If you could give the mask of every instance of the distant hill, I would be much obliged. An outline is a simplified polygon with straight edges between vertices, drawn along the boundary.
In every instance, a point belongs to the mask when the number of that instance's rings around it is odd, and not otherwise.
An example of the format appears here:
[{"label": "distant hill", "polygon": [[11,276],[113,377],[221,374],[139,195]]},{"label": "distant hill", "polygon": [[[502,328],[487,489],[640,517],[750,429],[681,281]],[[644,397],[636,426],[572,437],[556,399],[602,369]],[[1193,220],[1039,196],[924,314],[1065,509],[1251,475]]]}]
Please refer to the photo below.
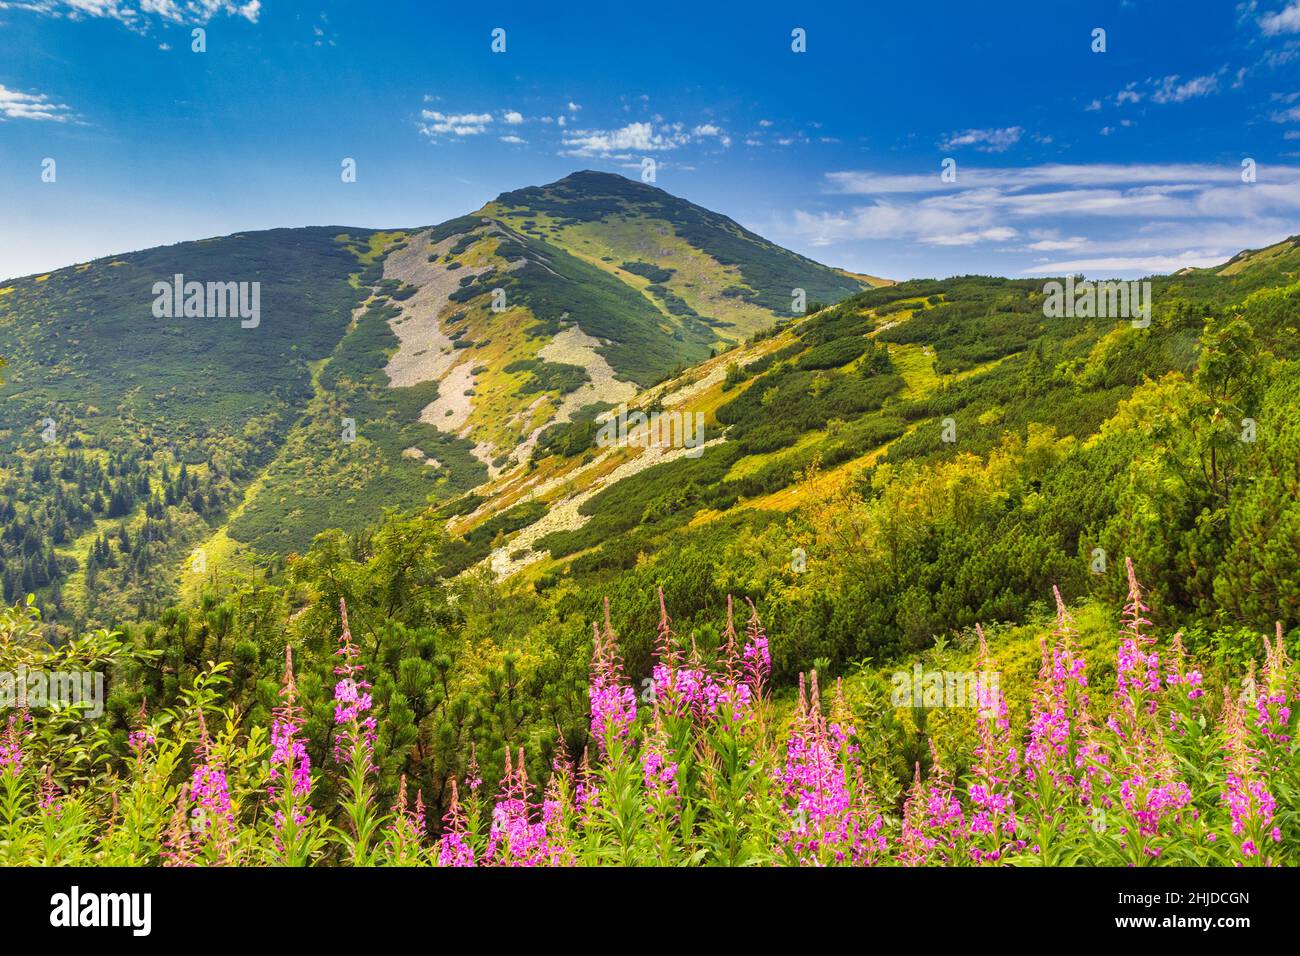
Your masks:
[{"label": "distant hill", "polygon": [[[221,570],[247,569],[303,549],[325,528],[361,529],[385,510],[459,498],[491,478],[525,471],[544,431],[592,415],[795,315],[797,289],[809,305],[832,303],[883,281],[844,273],[782,249],[721,216],[647,185],[603,173],[579,172],[549,185],[506,193],[473,214],[415,231],[320,227],[252,232],[124,254],[6,282],[0,289],[0,353],[8,362],[0,389],[0,478],[11,490],[15,543],[3,549],[6,590],[48,592],[70,617],[94,622],[150,605]],[[180,276],[181,302],[189,283],[258,283],[257,321],[158,311],[156,285]]]}]

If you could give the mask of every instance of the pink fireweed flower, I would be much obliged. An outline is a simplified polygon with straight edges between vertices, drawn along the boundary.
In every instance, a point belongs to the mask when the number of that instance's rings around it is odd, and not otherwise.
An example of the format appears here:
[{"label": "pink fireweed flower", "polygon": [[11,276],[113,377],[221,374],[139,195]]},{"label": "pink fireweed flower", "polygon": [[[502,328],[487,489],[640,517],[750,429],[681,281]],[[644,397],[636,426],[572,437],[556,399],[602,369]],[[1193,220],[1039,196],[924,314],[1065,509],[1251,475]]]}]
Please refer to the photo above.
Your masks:
[{"label": "pink fireweed flower", "polygon": [[443,819],[445,828],[438,841],[437,849],[438,865],[445,867],[475,867],[475,855],[470,841],[468,827],[464,811],[460,803],[456,780],[451,780],[452,792],[449,808]]},{"label": "pink fireweed flower", "polygon": [[1123,636],[1117,658],[1116,689],[1114,695],[1120,713],[1111,715],[1107,723],[1118,736],[1125,736],[1122,724],[1132,725],[1141,712],[1154,715],[1157,704],[1155,696],[1161,689],[1161,677],[1158,654],[1151,649],[1154,639],[1142,629],[1152,623],[1144,616],[1148,609],[1142,600],[1141,588],[1136,578],[1131,559],[1126,556],[1126,568],[1129,585],[1129,594],[1124,613]]},{"label": "pink fireweed flower", "polygon": [[616,636],[610,623],[608,599],[605,599],[605,623],[604,630],[593,624],[594,647],[589,694],[591,709],[590,730],[601,756],[605,756],[610,743],[629,739],[630,730],[636,719],[636,696],[631,686],[625,682]]},{"label": "pink fireweed flower", "polygon": [[738,646],[733,613],[733,598],[729,593],[727,604],[727,617],[722,652],[723,672],[720,680],[706,679],[703,688],[704,711],[712,718],[722,718],[733,724],[741,724],[749,713],[756,698],[756,688],[761,688],[761,682],[766,676],[770,662],[765,635],[755,613],[747,629],[747,638],[744,648]]},{"label": "pink fireweed flower", "polygon": [[558,747],[552,762],[552,773],[543,794],[541,812],[541,821],[546,831],[549,845],[556,849],[550,865],[570,866],[576,862],[576,853],[571,844],[570,834],[574,813],[572,798],[573,788],[573,769],[567,754],[567,748],[561,734]]},{"label": "pink fireweed flower", "polygon": [[[305,742],[300,736],[303,720],[301,709],[296,701],[296,684],[293,671],[291,646],[285,645],[285,669],[280,692],[281,704],[273,711],[270,738],[272,748],[268,793],[272,800],[278,799],[280,787],[287,776],[294,796],[305,801],[300,810],[295,813],[295,822],[303,823],[312,809],[305,802],[311,791],[310,759]],[[275,823],[277,830],[284,825],[283,812],[276,810]]]},{"label": "pink fireweed flower", "polygon": [[215,821],[222,820],[233,822],[227,779],[224,768],[218,763],[205,761],[196,766],[193,770],[190,786],[195,805],[191,812],[194,832],[199,835],[205,835]]},{"label": "pink fireweed flower", "polygon": [[16,777],[22,773],[24,757],[22,746],[22,737],[25,732],[19,715],[10,715],[7,722],[7,728],[4,734],[0,739],[0,775],[7,775]]},{"label": "pink fireweed flower", "polygon": [[1182,632],[1178,631],[1174,636],[1172,643],[1170,668],[1165,677],[1165,686],[1186,688],[1186,699],[1196,700],[1204,696],[1203,677],[1197,669],[1188,670],[1186,666],[1186,653],[1182,641]]},{"label": "pink fireweed flower", "polygon": [[421,793],[417,790],[416,800],[413,807],[408,803],[407,778],[404,773],[400,776],[398,796],[388,828],[392,839],[399,843],[405,842],[421,844],[426,826],[425,811]]},{"label": "pink fireweed flower", "polygon": [[480,768],[477,760],[476,751],[476,744],[471,744],[471,751],[466,773],[466,783],[472,795],[476,795],[483,782]]},{"label": "pink fireweed flower", "polygon": [[567,848],[551,840],[546,821],[534,817],[528,802],[528,786],[522,748],[519,752],[516,766],[512,766],[510,751],[506,748],[505,773],[492,814],[485,859],[487,864],[523,867],[554,865],[561,865],[567,854]]},{"label": "pink fireweed flower", "polygon": [[914,781],[903,807],[902,839],[897,861],[906,866],[916,866],[932,864],[951,865],[962,857],[962,848],[969,838],[969,827],[959,799],[955,794],[950,775],[941,764],[932,742],[932,765],[928,782],[922,783],[919,761],[915,765]]},{"label": "pink fireweed flower", "polygon": [[60,789],[53,779],[52,767],[47,764],[38,792],[38,803],[41,809],[56,814],[60,811],[61,807],[59,800],[61,793]]},{"label": "pink fireweed flower", "polygon": [[204,838],[215,833],[219,843],[226,827],[234,822],[226,773],[219,757],[212,753],[203,712],[199,709],[198,718],[200,737],[197,754],[198,762],[193,768],[189,788],[189,795],[193,803],[191,810],[191,830],[197,837]]},{"label": "pink fireweed flower", "polygon": [[1224,691],[1224,725],[1225,785],[1220,801],[1229,808],[1232,836],[1238,839],[1243,857],[1255,857],[1260,851],[1256,839],[1263,840],[1265,835],[1279,843],[1282,833],[1272,825],[1277,803],[1260,769],[1260,753],[1251,743],[1243,702],[1239,699],[1234,700],[1225,686]]},{"label": "pink fireweed flower", "polygon": [[1115,746],[1095,762],[1101,768],[1100,779],[1109,789],[1100,801],[1104,807],[1114,806],[1114,797],[1136,827],[1136,833],[1128,832],[1125,837],[1138,841],[1144,854],[1157,858],[1163,849],[1159,842],[1166,822],[1177,825],[1193,800],[1189,785],[1179,778],[1178,763],[1163,736],[1163,721],[1154,718],[1161,698],[1162,676],[1157,653],[1148,649],[1155,640],[1141,629],[1150,623],[1144,616],[1146,609],[1131,561],[1126,559],[1130,595],[1124,614],[1125,619],[1117,662],[1116,706],[1106,723],[1114,735]]},{"label": "pink fireweed flower", "polygon": [[590,823],[600,802],[600,797],[596,776],[590,764],[588,749],[584,748],[576,776],[574,798],[575,805],[580,821],[584,824]]},{"label": "pink fireweed flower", "polygon": [[1186,735],[1190,724],[1196,722],[1198,716],[1191,705],[1204,696],[1203,677],[1198,670],[1188,668],[1185,649],[1182,640],[1182,631],[1174,634],[1164,680],[1168,693],[1165,699],[1168,706],[1168,727],[1170,732]]},{"label": "pink fireweed flower", "polygon": [[657,594],[660,610],[656,639],[656,663],[652,666],[651,683],[652,699],[656,708],[660,711],[672,714],[683,714],[691,705],[697,693],[694,686],[700,682],[694,671],[683,671],[681,653],[676,636],[672,630],[662,587],[658,587]]},{"label": "pink fireweed flower", "polygon": [[660,712],[656,706],[654,723],[643,738],[641,759],[642,777],[647,799],[645,809],[646,815],[657,815],[676,819],[679,799],[678,765],[669,749],[667,740],[663,729]]},{"label": "pink fireweed flower", "polygon": [[823,715],[815,670],[809,677],[810,691],[801,674],[795,721],[786,745],[785,763],[776,772],[776,781],[782,788],[787,825],[777,837],[802,865],[869,862],[877,851],[884,851],[883,817],[868,804],[856,761],[857,748],[852,739],[855,732],[840,695],[829,720]]},{"label": "pink fireweed flower", "polygon": [[1153,837],[1160,835],[1160,825],[1164,817],[1173,815],[1176,822],[1178,812],[1189,806],[1193,797],[1189,787],[1185,782],[1156,775],[1148,776],[1133,774],[1122,780],[1120,786],[1120,796],[1123,806],[1138,821],[1140,834]]},{"label": "pink fireweed flower", "polygon": [[770,672],[770,657],[767,638],[756,611],[752,611],[743,647],[738,644],[733,615],[733,598],[728,596],[728,615],[723,644],[720,650],[721,673],[716,673],[705,665],[698,649],[692,640],[691,652],[684,665],[669,639],[671,635],[661,593],[661,613],[659,650],[660,660],[652,669],[652,681],[656,705],[669,714],[691,717],[702,723],[724,720],[732,724],[740,724],[752,713],[754,705],[761,699],[765,683]]},{"label": "pink fireweed flower", "polygon": [[1255,697],[1256,718],[1255,725],[1261,734],[1274,744],[1287,744],[1291,741],[1290,724],[1292,711],[1289,702],[1295,696],[1288,671],[1290,662],[1286,653],[1280,620],[1276,625],[1276,640],[1270,643],[1265,636],[1266,657],[1263,672]]},{"label": "pink fireweed flower", "polygon": [[742,653],[747,681],[755,696],[762,696],[763,689],[771,671],[771,658],[767,636],[759,618],[753,601],[746,598],[752,613],[746,627],[746,640]]},{"label": "pink fireweed flower", "polygon": [[338,763],[349,763],[355,758],[363,759],[367,773],[374,772],[373,755],[377,724],[371,710],[374,703],[370,694],[371,685],[363,679],[364,666],[359,663],[360,649],[353,643],[349,627],[345,599],[339,598],[342,630],[335,656],[341,659],[333,671],[339,679],[334,690],[336,736],[333,755]]},{"label": "pink fireweed flower", "polygon": [[[971,848],[972,859],[982,862],[995,862],[1001,858],[1006,845],[1016,839],[1017,821],[1012,784],[1019,775],[1019,750],[1013,743],[1005,698],[996,682],[983,679],[976,681],[979,697],[976,717],[979,742],[974,752],[975,762],[971,772],[976,780],[967,788],[972,806],[969,828],[972,834],[989,838],[985,849]],[[978,671],[982,678],[990,673],[987,643],[981,625],[975,624],[979,642]]]},{"label": "pink fireweed flower", "polygon": [[[1088,714],[1087,678],[1084,658],[1074,656],[1073,639],[1076,632],[1058,588],[1053,586],[1057,607],[1056,643],[1049,658],[1046,641],[1040,645],[1042,656],[1038,679],[1032,699],[1028,743],[1025,749],[1025,778],[1032,783],[1037,782],[1039,773],[1045,773],[1054,787],[1074,787],[1077,780],[1084,797],[1095,769],[1091,765],[1091,749],[1087,731],[1092,723]],[[1079,769],[1084,769],[1083,779],[1078,781]]]},{"label": "pink fireweed flower", "polygon": [[189,866],[197,853],[192,839],[190,827],[186,826],[187,810],[189,799],[189,784],[182,784],[179,791],[170,824],[163,835],[160,854],[163,867]]},{"label": "pink fireweed flower", "polygon": [[[652,800],[659,799],[675,799],[678,792],[677,772],[678,766],[676,762],[669,761],[657,749],[645,749],[642,758],[643,779],[644,785]],[[651,812],[648,807],[646,812]]]},{"label": "pink fireweed flower", "polygon": [[156,736],[148,723],[147,700],[142,698],[140,709],[138,713],[136,727],[128,736],[128,749],[135,755],[137,773],[142,769],[146,751],[156,743]]}]

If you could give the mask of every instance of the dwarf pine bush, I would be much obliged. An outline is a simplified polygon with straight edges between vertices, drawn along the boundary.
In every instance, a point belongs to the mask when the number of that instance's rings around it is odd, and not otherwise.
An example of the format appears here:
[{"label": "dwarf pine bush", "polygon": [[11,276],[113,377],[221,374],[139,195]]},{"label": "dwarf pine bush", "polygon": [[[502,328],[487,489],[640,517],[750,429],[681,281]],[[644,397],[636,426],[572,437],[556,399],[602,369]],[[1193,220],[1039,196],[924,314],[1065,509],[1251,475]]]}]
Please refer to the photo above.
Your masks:
[{"label": "dwarf pine bush", "polygon": [[[212,662],[190,681],[173,708],[137,715],[124,758],[113,753],[107,730],[72,711],[11,710],[0,725],[0,865],[686,866],[1283,865],[1295,862],[1300,784],[1295,743],[1297,676],[1279,629],[1238,684],[1210,687],[1180,639],[1158,640],[1130,561],[1128,600],[1115,642],[1115,690],[1096,697],[1070,612],[1056,591],[1056,627],[1041,639],[1041,663],[1024,707],[1011,707],[997,680],[982,681],[971,746],[959,760],[938,751],[913,766],[911,786],[898,795],[881,786],[878,716],[851,707],[842,682],[825,688],[814,670],[801,677],[792,712],[782,712],[769,693],[770,657],[765,629],[753,604],[739,630],[729,604],[719,652],[712,661],[674,632],[661,590],[653,677],[639,695],[627,679],[608,609],[596,626],[588,692],[592,748],[571,755],[560,738],[547,780],[529,779],[523,749],[506,747],[502,779],[487,787],[472,751],[441,820],[427,820],[423,793],[410,793],[404,776],[392,806],[380,805],[374,747],[378,714],[366,677],[367,661],[348,629],[345,603],[335,669],[333,746],[324,765],[314,765],[303,740],[303,707],[289,647],[271,726],[246,725],[223,698],[229,663]],[[102,631],[56,650],[35,640],[35,609],[14,606],[0,616],[0,665],[104,667],[131,651]],[[993,667],[983,631],[978,629],[980,674]]]}]

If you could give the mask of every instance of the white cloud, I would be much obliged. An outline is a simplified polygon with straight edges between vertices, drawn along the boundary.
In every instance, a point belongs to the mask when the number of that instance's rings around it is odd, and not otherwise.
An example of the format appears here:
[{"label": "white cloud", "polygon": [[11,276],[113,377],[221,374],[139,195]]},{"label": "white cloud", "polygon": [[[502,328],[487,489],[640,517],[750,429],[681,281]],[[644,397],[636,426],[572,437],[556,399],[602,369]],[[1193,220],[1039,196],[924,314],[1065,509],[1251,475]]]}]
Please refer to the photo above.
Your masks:
[{"label": "white cloud", "polygon": [[725,148],[729,148],[732,140],[723,129],[714,124],[700,124],[688,129],[685,123],[633,122],[615,129],[566,129],[562,134],[562,146],[561,155],[583,157],[620,157],[629,153],[663,152],[676,149],[692,143],[698,144],[708,140],[716,141]]},{"label": "white cloud", "polygon": [[799,210],[779,230],[817,246],[860,240],[911,242],[930,247],[990,245],[1000,252],[1042,253],[1085,252],[1069,262],[1040,262],[1032,271],[1050,275],[1072,272],[1161,271],[1222,261],[1241,249],[1262,246],[1300,231],[1300,166],[1259,166],[1257,183],[1243,184],[1239,165],[1229,164],[1047,164],[1020,168],[959,166],[957,183],[943,183],[938,167],[923,175],[858,171],[830,172],[825,181],[831,195],[864,197],[846,209],[814,212]]},{"label": "white cloud", "polygon": [[973,245],[980,242],[993,242],[1000,243],[1009,241],[1017,236],[1016,230],[1008,227],[992,227],[987,229],[962,232],[953,234],[940,234],[929,236],[923,239],[927,244],[942,246],[962,246]]},{"label": "white cloud", "polygon": [[1300,32],[1300,0],[1293,0],[1288,5],[1278,12],[1261,17],[1259,21],[1260,28],[1265,35],[1273,36],[1286,33],[1295,33]]},{"label": "white cloud", "polygon": [[1219,81],[1215,75],[1207,75],[1193,78],[1181,83],[1179,75],[1171,75],[1155,82],[1157,88],[1152,94],[1152,100],[1157,104],[1179,103],[1187,100],[1212,94],[1219,91]]},{"label": "white cloud", "polygon": [[[502,109],[493,111],[456,113],[439,110],[425,109],[421,113],[421,121],[418,126],[420,133],[436,143],[443,138],[461,138],[479,136],[490,132],[497,132],[502,127],[517,127],[527,122],[522,113],[512,109]],[[502,142],[516,144],[527,143],[525,139],[502,131],[498,138]],[[426,94],[423,99],[427,103],[436,102],[441,98]],[[539,117],[540,122],[551,122],[551,117]]]},{"label": "white cloud", "polygon": [[1113,185],[1207,182],[1231,183],[1240,181],[1240,167],[1230,164],[1047,164],[1025,167],[983,167],[959,166],[957,184],[942,183],[938,165],[930,174],[892,174],[867,171],[845,171],[828,173],[826,179],[832,192],[853,194],[949,192],[977,186],[1013,191],[1045,186],[1091,187]]},{"label": "white cloud", "polygon": [[[1136,81],[1129,83],[1113,97],[1115,105],[1122,106],[1140,103],[1149,96],[1152,102],[1159,105],[1181,102],[1218,93],[1221,89],[1220,78],[1226,76],[1228,67],[1224,66],[1214,73],[1183,80],[1179,74],[1173,74],[1158,78],[1149,78],[1144,82],[1150,92],[1143,92]],[[1241,69],[1233,83],[1234,88],[1241,86],[1245,71]],[[1097,110],[1101,104],[1095,99],[1086,109]]]},{"label": "white cloud", "polygon": [[1005,128],[971,129],[952,134],[943,141],[942,148],[949,149],[971,146],[980,151],[989,152],[1003,152],[1018,142],[1024,131],[1022,127],[1014,126]]},{"label": "white cloud", "polygon": [[89,18],[114,20],[137,32],[145,32],[155,19],[177,24],[206,24],[218,16],[226,16],[258,23],[261,11],[261,0],[139,0],[33,0],[24,2],[0,2],[0,9],[18,9],[75,21]]},{"label": "white cloud", "polygon": [[477,135],[486,132],[487,125],[492,122],[492,115],[488,113],[447,114],[439,111],[424,110],[421,115],[424,122],[420,128],[421,133],[433,139],[442,135],[450,135],[458,137]]},{"label": "white cloud", "polygon": [[582,109],[581,105],[578,104],[570,100],[567,105],[568,112],[576,113]]},{"label": "white cloud", "polygon": [[1225,260],[1224,252],[1205,252],[1189,251],[1177,254],[1131,257],[1104,257],[1080,259],[1042,263],[1022,270],[1024,275],[1063,275],[1080,274],[1091,275],[1127,273],[1158,274],[1168,274],[1189,267],[1202,268],[1221,263]]},{"label": "white cloud", "polygon": [[723,130],[714,124],[702,124],[693,128],[692,133],[693,137],[708,138],[714,138],[725,148],[729,148],[732,142],[731,137]]},{"label": "white cloud", "polygon": [[572,130],[563,135],[564,155],[579,156],[604,156],[625,151],[648,152],[676,149],[686,141],[686,137],[667,128],[657,131],[650,122],[635,122],[614,130]]},{"label": "white cloud", "polygon": [[1077,248],[1086,244],[1087,240],[1083,237],[1072,237],[1065,239],[1040,239],[1029,244],[1026,248],[1036,251],[1062,251]]},{"label": "white cloud", "polygon": [[65,122],[72,117],[71,109],[67,105],[54,102],[47,95],[38,93],[23,93],[0,85],[0,117],[11,119],[25,119],[37,121]]}]

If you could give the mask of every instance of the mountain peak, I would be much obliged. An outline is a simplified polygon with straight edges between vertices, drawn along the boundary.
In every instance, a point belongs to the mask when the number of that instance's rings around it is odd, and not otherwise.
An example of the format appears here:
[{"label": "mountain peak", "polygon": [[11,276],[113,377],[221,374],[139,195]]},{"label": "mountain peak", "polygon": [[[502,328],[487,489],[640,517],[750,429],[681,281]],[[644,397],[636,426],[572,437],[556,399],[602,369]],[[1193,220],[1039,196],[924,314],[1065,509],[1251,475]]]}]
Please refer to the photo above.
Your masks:
[{"label": "mountain peak", "polygon": [[575,171],[548,185],[548,186],[558,186],[564,184],[582,187],[608,187],[637,182],[621,174],[589,169]]},{"label": "mountain peak", "polygon": [[[658,187],[619,174],[594,170],[578,170],[545,185],[527,187],[502,193],[496,198],[496,203],[511,206],[519,206],[542,201],[622,200],[630,202],[651,203],[655,202],[694,205]],[[591,212],[613,210],[611,206],[592,208]]]}]

